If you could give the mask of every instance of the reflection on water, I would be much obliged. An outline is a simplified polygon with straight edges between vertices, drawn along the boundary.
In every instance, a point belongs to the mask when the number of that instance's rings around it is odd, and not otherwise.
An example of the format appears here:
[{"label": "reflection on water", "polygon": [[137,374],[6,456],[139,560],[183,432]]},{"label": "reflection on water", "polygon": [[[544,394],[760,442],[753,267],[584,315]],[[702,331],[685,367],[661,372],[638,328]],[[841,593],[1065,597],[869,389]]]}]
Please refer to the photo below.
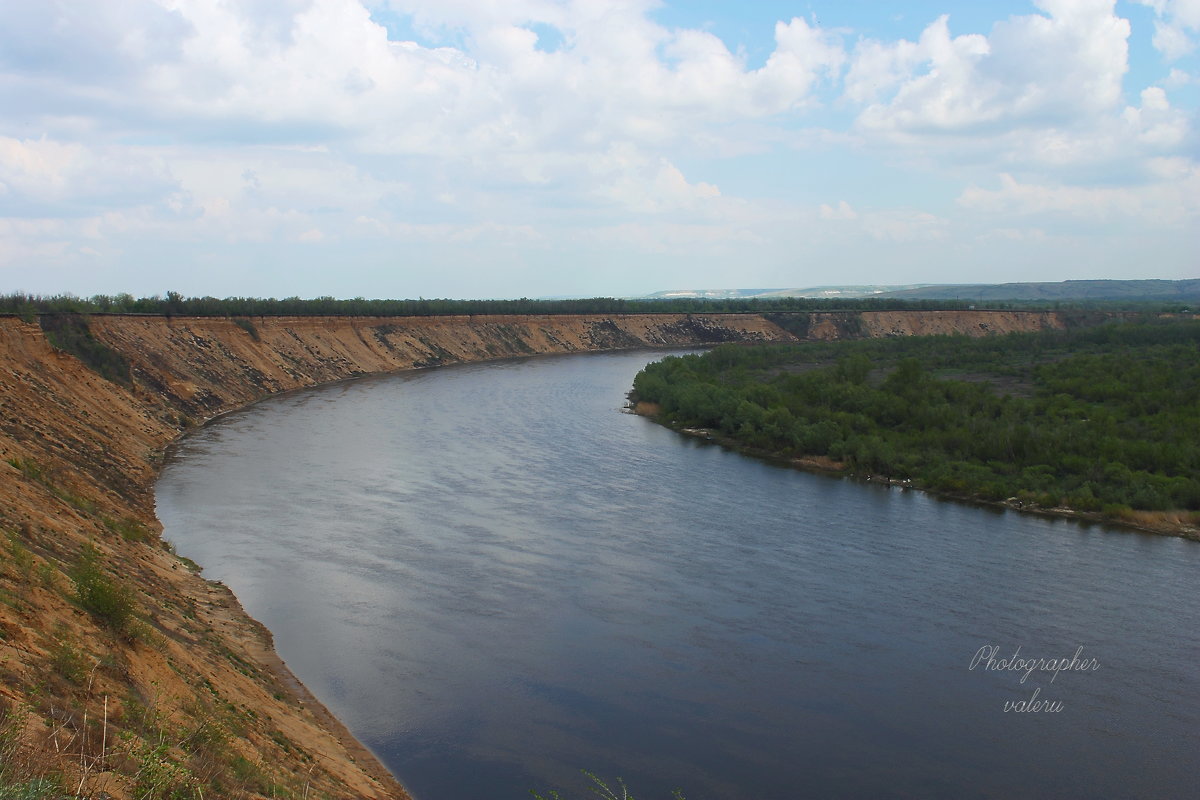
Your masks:
[{"label": "reflection on water", "polygon": [[[692,800],[708,798],[1111,796],[1183,797],[1193,791],[1200,715],[1200,609],[1194,598],[1200,551],[1195,543],[977,509],[906,492],[785,470],[685,438],[621,411],[624,393],[650,354],[623,353],[472,365],[346,383],[283,396],[227,417],[183,441],[158,483],[158,508],[168,539],[234,590],[248,611],[274,631],[279,652],[298,675],[421,798],[520,798],[533,789],[580,787],[579,768],[624,778],[639,798],[666,797],[677,786]],[[1091,672],[1026,673],[970,663],[985,644],[1021,659],[1071,657],[1080,646],[1101,665]],[[1004,711],[1005,701],[1027,700],[1035,693],[1063,705],[1059,713]]]}]

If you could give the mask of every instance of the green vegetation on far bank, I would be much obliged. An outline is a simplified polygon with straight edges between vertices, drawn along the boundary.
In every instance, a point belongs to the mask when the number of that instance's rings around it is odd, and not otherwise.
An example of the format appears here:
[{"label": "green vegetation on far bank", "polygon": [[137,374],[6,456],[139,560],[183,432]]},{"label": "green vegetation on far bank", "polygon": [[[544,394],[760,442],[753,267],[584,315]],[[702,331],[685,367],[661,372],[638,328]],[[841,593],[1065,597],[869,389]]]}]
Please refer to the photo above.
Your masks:
[{"label": "green vegetation on far bank", "polygon": [[129,294],[77,297],[69,294],[49,296],[14,293],[0,296],[0,314],[18,315],[31,322],[38,314],[149,314],[171,316],[224,316],[245,318],[259,316],[402,316],[681,313],[762,313],[808,311],[844,311],[1006,309],[1134,310],[1148,312],[1178,312],[1188,308],[1184,302],[1071,300],[1037,301],[988,301],[986,305],[970,299],[897,299],[880,297],[835,299],[788,297],[712,299],[690,298],[629,299],[605,297],[573,299],[514,299],[500,300],[319,298],[186,297],[174,291],[165,295],[137,298]]},{"label": "green vegetation on far bank", "polygon": [[941,336],[756,347],[726,345],[703,355],[671,357],[649,366],[636,376],[632,399],[657,404],[661,421],[677,426],[710,428],[742,445],[788,457],[828,457],[855,472],[883,476],[940,492],[989,500],[1016,498],[1023,505],[1047,508],[1062,506],[1120,516],[1130,511],[1200,511],[1200,323],[1181,321],[1156,324],[1112,324],[1096,328],[979,338]]}]

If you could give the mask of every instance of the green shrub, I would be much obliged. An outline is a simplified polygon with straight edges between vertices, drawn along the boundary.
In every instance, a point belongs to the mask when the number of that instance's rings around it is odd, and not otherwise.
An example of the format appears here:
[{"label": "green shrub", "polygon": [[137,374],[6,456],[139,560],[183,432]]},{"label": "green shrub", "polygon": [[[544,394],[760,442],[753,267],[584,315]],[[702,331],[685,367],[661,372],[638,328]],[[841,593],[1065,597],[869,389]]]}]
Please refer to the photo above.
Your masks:
[{"label": "green shrub", "polygon": [[114,631],[128,634],[133,628],[135,604],[132,591],[128,587],[106,574],[99,564],[99,554],[90,544],[84,550],[79,561],[70,574],[75,586],[75,600],[81,607],[90,612]]},{"label": "green shrub", "polygon": [[24,476],[33,480],[42,480],[43,476],[44,470],[35,460],[19,457],[6,458],[6,462],[21,472]]},{"label": "green shrub", "polygon": [[132,519],[114,520],[105,516],[102,521],[108,530],[118,534],[126,541],[140,543],[151,539],[150,531],[141,523]]},{"label": "green shrub", "polygon": [[61,641],[51,650],[50,657],[51,666],[56,673],[72,684],[81,685],[87,677],[88,665],[86,656],[68,642]]},{"label": "green shrub", "polygon": [[9,550],[10,556],[19,573],[27,578],[30,575],[34,566],[34,554],[26,547],[17,534],[11,532],[8,534],[9,540]]},{"label": "green shrub", "polygon": [[198,781],[186,766],[177,762],[171,755],[170,747],[165,741],[153,746],[143,742],[134,754],[138,762],[138,769],[135,782],[135,796],[143,800],[190,800],[204,796],[198,790]]},{"label": "green shrub", "polygon": [[1132,510],[1127,504],[1108,503],[1102,506],[1102,512],[1104,516],[1115,519],[1120,519],[1130,514]]}]

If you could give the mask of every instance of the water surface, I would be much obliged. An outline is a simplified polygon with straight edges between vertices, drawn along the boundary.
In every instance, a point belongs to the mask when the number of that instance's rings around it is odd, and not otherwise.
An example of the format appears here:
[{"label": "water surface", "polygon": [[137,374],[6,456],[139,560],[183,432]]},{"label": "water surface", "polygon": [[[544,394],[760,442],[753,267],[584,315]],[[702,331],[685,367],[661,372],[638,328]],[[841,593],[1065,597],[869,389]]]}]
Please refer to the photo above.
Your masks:
[{"label": "water surface", "polygon": [[[167,539],[233,589],[249,612],[273,631],[279,652],[296,674],[423,800],[520,797],[557,787],[582,797],[579,769],[624,777],[639,800],[666,797],[678,786],[688,798],[901,797],[1177,797],[1192,794],[1200,749],[1200,606],[1196,599],[1200,547],[1195,543],[941,502],[928,496],[788,470],[681,436],[621,410],[632,376],[653,354],[620,353],[469,365],[354,381],[281,396],[228,416],[184,439],[162,474],[156,499]],[[979,648],[991,645],[1001,657],[1096,658],[1095,670],[1030,675],[970,665]],[[1058,712],[1004,710],[1036,693],[1062,707]]]}]

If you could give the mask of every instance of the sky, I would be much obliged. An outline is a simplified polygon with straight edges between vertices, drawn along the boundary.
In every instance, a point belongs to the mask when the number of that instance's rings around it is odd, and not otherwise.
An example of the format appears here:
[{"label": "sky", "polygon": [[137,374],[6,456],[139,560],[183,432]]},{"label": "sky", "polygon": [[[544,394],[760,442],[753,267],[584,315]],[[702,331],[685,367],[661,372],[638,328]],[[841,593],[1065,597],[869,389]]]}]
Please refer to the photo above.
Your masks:
[{"label": "sky", "polygon": [[304,297],[479,298],[642,295],[660,290],[1200,277],[1200,0],[807,0],[754,2],[603,0],[0,0],[0,292]]}]

